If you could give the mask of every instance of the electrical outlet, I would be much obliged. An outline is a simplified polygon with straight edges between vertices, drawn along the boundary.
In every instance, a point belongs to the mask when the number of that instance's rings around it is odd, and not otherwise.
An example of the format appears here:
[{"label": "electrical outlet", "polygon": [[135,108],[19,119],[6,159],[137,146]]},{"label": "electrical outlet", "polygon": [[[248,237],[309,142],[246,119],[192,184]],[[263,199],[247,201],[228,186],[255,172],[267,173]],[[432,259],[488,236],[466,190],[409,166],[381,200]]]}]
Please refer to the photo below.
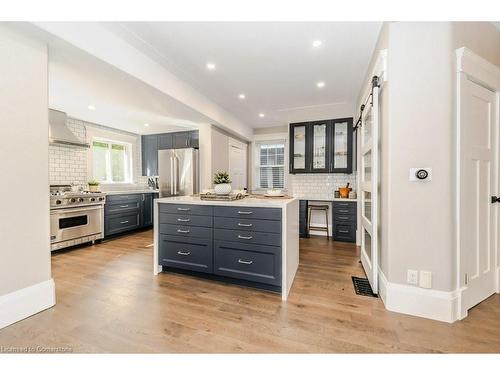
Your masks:
[{"label": "electrical outlet", "polygon": [[429,271],[420,271],[419,280],[419,286],[423,288],[428,288],[429,290],[432,286],[432,273]]},{"label": "electrical outlet", "polygon": [[413,285],[417,285],[418,283],[418,271],[416,270],[408,270],[407,273],[407,283]]}]

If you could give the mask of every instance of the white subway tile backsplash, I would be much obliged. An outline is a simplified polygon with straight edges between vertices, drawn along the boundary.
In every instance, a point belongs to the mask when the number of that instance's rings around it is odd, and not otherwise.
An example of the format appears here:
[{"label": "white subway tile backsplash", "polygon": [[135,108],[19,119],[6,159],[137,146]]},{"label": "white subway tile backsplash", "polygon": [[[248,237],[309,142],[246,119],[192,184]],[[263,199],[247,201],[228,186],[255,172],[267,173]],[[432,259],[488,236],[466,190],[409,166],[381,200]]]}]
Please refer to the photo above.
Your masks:
[{"label": "white subway tile backsplash", "polygon": [[356,174],[354,173],[349,175],[345,174],[301,174],[291,175],[291,189],[294,196],[299,198],[320,199],[331,200],[334,196],[334,191],[341,187],[345,186],[348,182],[354,190],[356,187]]}]

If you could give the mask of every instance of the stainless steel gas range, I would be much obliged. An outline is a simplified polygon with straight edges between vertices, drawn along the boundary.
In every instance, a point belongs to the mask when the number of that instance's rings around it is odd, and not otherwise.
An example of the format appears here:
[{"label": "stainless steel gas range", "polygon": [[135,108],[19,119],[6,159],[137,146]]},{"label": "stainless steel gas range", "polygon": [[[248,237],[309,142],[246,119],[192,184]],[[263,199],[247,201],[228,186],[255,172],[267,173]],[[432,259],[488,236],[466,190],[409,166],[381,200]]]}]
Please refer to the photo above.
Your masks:
[{"label": "stainless steel gas range", "polygon": [[50,185],[50,207],[51,229],[51,250],[56,250],[88,242],[92,242],[104,238],[104,214],[105,194],[93,192],[72,192],[71,185]]}]

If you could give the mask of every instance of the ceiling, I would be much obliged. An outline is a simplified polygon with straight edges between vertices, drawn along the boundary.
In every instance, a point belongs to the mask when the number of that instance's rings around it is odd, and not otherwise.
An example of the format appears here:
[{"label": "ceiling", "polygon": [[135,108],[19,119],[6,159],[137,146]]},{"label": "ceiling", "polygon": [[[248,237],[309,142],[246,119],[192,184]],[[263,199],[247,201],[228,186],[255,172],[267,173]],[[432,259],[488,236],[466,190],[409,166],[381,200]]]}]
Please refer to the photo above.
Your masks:
[{"label": "ceiling", "polygon": [[[256,23],[212,22],[208,23],[178,22],[128,22],[104,24],[111,30],[231,113],[241,121],[254,128],[282,125],[292,121],[297,112],[317,107],[347,105],[353,108],[368,66],[381,26],[379,22],[340,22],[290,23],[282,22]],[[206,66],[207,62],[215,62],[216,68],[210,72]],[[311,45],[314,40],[322,40],[322,45],[316,48]],[[326,85],[319,89],[316,84],[322,80]],[[237,97],[242,92],[246,97],[243,101]],[[259,113],[263,113],[265,117],[259,117]]]},{"label": "ceiling", "polygon": [[[153,88],[139,80],[84,52],[58,39],[49,40],[49,107],[63,111],[72,117],[135,133],[142,134],[176,131],[195,128],[203,124],[211,123],[209,119],[181,103]],[[89,105],[95,106],[95,110],[88,110]]]}]

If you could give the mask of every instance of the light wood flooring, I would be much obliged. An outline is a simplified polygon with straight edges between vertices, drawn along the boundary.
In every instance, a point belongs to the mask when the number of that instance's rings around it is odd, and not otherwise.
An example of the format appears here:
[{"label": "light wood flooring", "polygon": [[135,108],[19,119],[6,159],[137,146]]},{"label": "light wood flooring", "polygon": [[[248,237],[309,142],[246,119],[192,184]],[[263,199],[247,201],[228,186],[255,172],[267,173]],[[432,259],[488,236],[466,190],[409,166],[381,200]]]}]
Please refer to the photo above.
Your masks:
[{"label": "light wood flooring", "polygon": [[380,299],[355,295],[350,276],[365,276],[359,263],[359,250],[353,245],[329,241],[323,238],[300,239],[300,266],[288,302],[281,302],[280,295],[178,274],[162,274],[155,278],[152,273],[152,231],[144,231],[89,247],[85,247],[52,255],[52,269],[57,291],[57,303],[55,307],[0,330],[0,346],[27,346],[68,347],[75,352],[156,352],[175,353],[192,352],[243,353],[378,352],[500,352],[500,295],[493,296],[470,311],[468,318],[453,325],[386,311]]}]

